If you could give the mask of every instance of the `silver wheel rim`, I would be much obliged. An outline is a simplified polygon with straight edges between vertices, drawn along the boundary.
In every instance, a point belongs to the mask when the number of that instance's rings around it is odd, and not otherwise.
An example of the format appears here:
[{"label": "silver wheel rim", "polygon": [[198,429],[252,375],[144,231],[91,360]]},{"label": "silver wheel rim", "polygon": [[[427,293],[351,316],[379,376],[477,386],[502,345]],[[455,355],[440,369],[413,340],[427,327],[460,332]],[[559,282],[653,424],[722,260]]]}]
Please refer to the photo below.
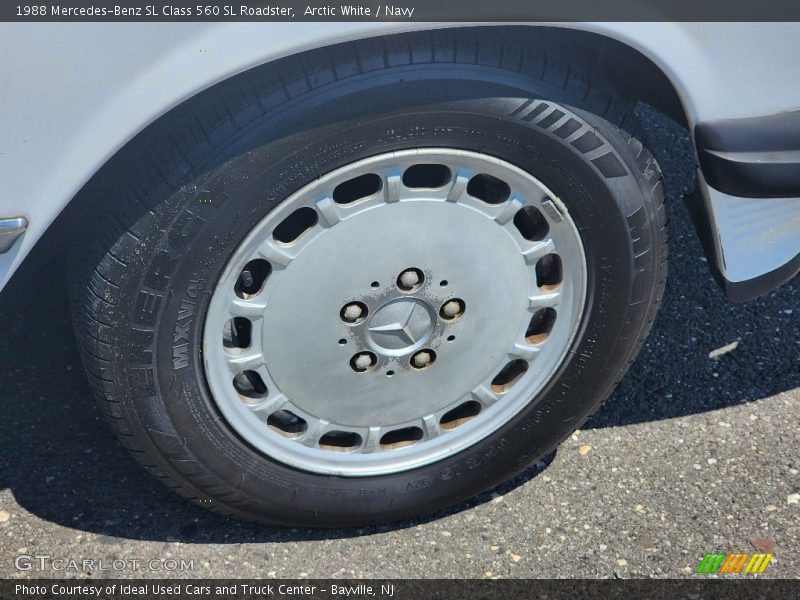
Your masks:
[{"label": "silver wheel rim", "polygon": [[563,203],[533,176],[496,157],[453,149],[418,149],[380,155],[348,165],[317,180],[290,196],[258,223],[232,255],[212,296],[204,327],[203,356],[206,377],[213,399],[230,426],[250,445],[277,461],[311,472],[349,476],[372,476],[412,469],[446,458],[486,438],[521,411],[543,389],[566,355],[581,318],[586,291],[585,256],[580,236]]}]

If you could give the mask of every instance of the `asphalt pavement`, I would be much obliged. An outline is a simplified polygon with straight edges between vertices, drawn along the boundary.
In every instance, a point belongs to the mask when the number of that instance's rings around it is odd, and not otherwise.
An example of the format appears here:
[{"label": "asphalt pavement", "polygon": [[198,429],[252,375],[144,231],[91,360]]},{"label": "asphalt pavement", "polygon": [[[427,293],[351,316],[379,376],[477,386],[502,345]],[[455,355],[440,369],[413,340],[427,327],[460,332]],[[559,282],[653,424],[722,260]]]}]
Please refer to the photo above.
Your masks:
[{"label": "asphalt pavement", "polygon": [[[531,472],[491,493],[442,513],[389,526],[352,530],[312,530],[264,527],[215,516],[174,496],[129,456],[106,426],[90,394],[72,338],[57,244],[52,240],[36,250],[0,297],[0,577],[345,577],[691,577],[704,554],[713,551],[772,552],[775,556],[763,576],[798,578],[800,570],[800,282],[791,283],[761,299],[744,304],[729,303],[712,280],[681,197],[694,186],[690,144],[684,131],[647,110],[642,110],[652,147],[665,173],[671,222],[670,275],[661,311],[640,356],[616,392],[590,422]],[[70,568],[69,560],[93,560],[91,569]]]}]

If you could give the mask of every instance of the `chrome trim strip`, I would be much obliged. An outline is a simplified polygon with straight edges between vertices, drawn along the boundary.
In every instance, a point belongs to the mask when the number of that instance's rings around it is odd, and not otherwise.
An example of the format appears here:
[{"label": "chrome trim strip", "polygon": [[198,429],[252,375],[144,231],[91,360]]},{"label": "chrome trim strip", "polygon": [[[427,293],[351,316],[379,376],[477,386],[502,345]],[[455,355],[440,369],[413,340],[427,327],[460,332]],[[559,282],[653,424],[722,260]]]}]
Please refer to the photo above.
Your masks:
[{"label": "chrome trim strip", "polygon": [[28,222],[26,218],[22,217],[14,217],[12,218],[0,219],[0,254],[4,254],[10,250],[18,239],[24,234],[28,226]]}]

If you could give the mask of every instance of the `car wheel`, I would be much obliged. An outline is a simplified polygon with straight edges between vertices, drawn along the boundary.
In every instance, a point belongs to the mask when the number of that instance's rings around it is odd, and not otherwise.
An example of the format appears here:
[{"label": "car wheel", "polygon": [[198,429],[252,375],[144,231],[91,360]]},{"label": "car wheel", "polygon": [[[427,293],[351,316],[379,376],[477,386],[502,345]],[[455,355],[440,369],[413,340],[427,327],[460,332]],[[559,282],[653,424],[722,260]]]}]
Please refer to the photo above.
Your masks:
[{"label": "car wheel", "polygon": [[90,380],[117,434],[145,465],[183,496],[221,512],[271,523],[304,526],[351,526],[402,519],[448,506],[500,484],[547,454],[589,416],[623,376],[653,321],[666,274],[666,238],[661,178],[656,163],[637,138],[631,108],[591,71],[591,62],[545,44],[453,33],[408,36],[342,46],[250,71],[197,96],[154,124],[119,154],[88,186],[84,219],[97,234],[76,246],[72,290],[76,328]]}]

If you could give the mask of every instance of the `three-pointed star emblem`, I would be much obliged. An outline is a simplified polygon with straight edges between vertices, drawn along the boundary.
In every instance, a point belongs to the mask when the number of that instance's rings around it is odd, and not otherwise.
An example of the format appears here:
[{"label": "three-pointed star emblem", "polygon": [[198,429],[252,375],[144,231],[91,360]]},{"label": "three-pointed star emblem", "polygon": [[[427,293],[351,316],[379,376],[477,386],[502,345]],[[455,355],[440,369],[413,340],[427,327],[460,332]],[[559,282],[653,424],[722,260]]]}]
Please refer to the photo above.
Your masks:
[{"label": "three-pointed star emblem", "polygon": [[413,345],[429,333],[432,321],[429,312],[418,299],[409,298],[393,302],[381,308],[371,320],[368,326],[368,330],[372,338],[381,346],[395,349]]}]

